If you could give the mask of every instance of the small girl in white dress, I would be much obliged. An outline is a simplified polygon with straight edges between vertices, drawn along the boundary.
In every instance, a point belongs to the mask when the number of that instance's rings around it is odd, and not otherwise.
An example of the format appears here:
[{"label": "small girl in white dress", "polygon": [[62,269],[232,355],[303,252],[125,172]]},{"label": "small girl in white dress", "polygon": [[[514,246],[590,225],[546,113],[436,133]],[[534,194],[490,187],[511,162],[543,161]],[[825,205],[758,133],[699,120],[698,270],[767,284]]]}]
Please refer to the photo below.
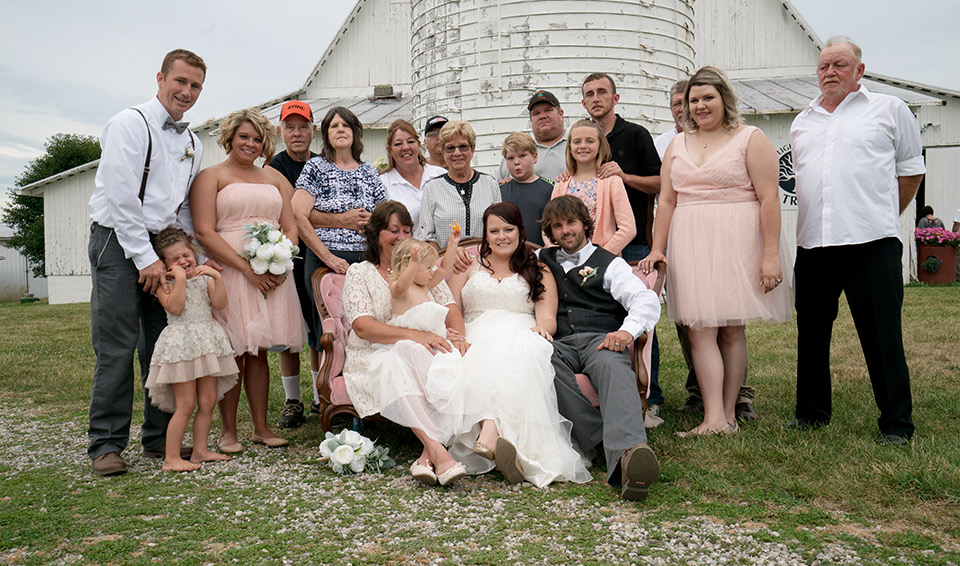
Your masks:
[{"label": "small girl in white dress", "polygon": [[[200,462],[230,460],[228,456],[208,451],[208,439],[214,405],[238,382],[238,370],[233,349],[222,327],[213,318],[211,308],[223,308],[227,302],[226,290],[219,272],[206,265],[197,266],[197,258],[189,236],[179,228],[169,227],[158,234],[153,241],[154,247],[167,269],[163,284],[157,288],[156,296],[167,312],[167,324],[156,342],[146,383],[151,402],[165,412],[173,412],[166,435],[165,458],[161,469],[169,471],[193,471],[200,468]],[[198,406],[193,428],[194,449],[188,462],[181,457],[181,447],[189,418]]]},{"label": "small girl in white dress", "polygon": [[429,296],[429,291],[445,279],[451,272],[457,257],[457,249],[461,236],[459,226],[453,226],[448,241],[447,250],[439,268],[434,266],[438,257],[437,251],[431,246],[413,238],[406,239],[396,246],[391,261],[391,270],[394,279],[390,284],[392,314],[397,317],[418,306],[425,303],[435,304]]}]

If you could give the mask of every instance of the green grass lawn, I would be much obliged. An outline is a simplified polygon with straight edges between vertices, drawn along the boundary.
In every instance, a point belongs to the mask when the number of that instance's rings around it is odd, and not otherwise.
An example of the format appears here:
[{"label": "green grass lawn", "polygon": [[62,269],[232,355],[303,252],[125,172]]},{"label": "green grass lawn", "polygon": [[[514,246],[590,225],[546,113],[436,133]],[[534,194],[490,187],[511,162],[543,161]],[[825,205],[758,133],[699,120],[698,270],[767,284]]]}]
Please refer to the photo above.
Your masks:
[{"label": "green grass lawn", "polygon": [[[917,434],[910,447],[876,446],[877,412],[849,311],[843,306],[833,336],[834,417],[830,427],[810,432],[784,431],[779,425],[792,417],[795,394],[796,324],[748,326],[751,383],[759,389],[755,406],[763,417],[736,436],[680,439],[673,433],[694,427],[698,419],[672,410],[684,400],[685,368],[671,323],[661,320],[661,382],[666,393],[665,424],[650,432],[650,443],[660,459],[663,471],[648,500],[639,504],[620,501],[596,467],[594,481],[586,485],[556,484],[545,489],[507,485],[497,472],[466,480],[449,489],[420,487],[402,467],[382,474],[340,477],[316,461],[322,434],[316,421],[283,434],[292,440],[289,449],[252,448],[227,462],[190,474],[161,473],[159,461],[141,457],[138,439],[143,397],[137,386],[131,443],[125,454],[131,473],[110,479],[93,477],[86,454],[86,416],[93,364],[88,305],[0,304],[0,564],[276,563],[309,564],[960,564],[960,285],[942,288],[911,286],[905,290],[904,339],[911,376]],[[403,466],[419,452],[413,435],[390,425],[368,425],[364,433],[387,445]],[[276,357],[272,355],[270,420],[276,422],[283,399]],[[245,405],[241,407],[241,435],[250,425]]]}]

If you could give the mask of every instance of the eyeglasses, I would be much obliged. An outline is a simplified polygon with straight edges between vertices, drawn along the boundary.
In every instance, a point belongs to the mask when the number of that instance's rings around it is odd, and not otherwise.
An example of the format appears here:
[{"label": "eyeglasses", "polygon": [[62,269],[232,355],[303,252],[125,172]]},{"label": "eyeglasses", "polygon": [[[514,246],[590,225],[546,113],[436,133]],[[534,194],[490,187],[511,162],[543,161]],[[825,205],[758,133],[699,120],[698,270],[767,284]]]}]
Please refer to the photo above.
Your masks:
[{"label": "eyeglasses", "polygon": [[462,153],[466,153],[472,151],[473,148],[470,145],[463,144],[455,146],[447,146],[443,148],[444,152],[448,154],[452,154],[459,150],[461,154]]}]

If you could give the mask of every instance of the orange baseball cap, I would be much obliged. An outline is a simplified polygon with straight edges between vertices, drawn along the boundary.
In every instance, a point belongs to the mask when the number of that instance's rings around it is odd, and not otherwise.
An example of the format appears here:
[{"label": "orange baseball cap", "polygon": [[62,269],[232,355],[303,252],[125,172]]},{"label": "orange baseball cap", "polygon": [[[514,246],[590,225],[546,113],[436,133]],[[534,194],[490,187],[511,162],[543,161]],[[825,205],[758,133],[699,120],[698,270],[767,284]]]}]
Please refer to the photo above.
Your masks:
[{"label": "orange baseball cap", "polygon": [[312,111],[308,104],[298,100],[292,100],[283,104],[281,108],[280,117],[281,122],[285,120],[292,115],[299,115],[311,122],[313,122]]}]

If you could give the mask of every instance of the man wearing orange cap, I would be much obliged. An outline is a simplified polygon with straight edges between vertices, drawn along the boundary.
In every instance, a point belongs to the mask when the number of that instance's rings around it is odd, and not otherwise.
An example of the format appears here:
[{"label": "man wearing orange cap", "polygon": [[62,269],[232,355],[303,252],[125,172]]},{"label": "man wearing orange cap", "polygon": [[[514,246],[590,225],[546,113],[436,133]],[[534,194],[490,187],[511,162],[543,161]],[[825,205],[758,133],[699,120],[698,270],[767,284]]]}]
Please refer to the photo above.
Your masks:
[{"label": "man wearing orange cap", "polygon": [[[312,110],[307,103],[297,100],[291,100],[282,105],[280,115],[280,131],[286,149],[274,156],[269,165],[280,171],[294,187],[306,162],[317,154],[309,150],[317,128],[313,121]],[[278,428],[298,428],[304,421],[304,410],[300,388],[300,354],[289,352],[281,352],[280,359],[282,381],[286,396],[286,400],[278,424]],[[303,275],[304,265],[303,258],[294,259],[294,274],[293,279],[296,285],[302,313],[305,318],[312,316],[314,307],[309,298]],[[317,338],[312,332],[308,332],[311,372],[315,384],[319,367],[319,358],[317,348]],[[319,406],[316,389],[314,386],[314,406]]]}]

